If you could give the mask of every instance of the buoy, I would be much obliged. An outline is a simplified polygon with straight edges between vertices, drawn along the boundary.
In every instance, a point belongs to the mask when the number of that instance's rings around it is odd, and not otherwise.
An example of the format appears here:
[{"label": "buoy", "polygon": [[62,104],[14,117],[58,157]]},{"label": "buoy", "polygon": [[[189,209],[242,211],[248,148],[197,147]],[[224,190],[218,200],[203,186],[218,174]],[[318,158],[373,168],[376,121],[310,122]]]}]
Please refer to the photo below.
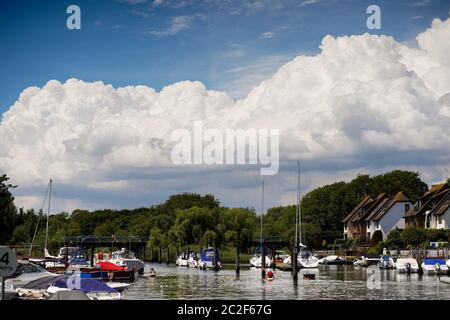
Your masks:
[{"label": "buoy", "polygon": [[267,279],[268,281],[272,281],[274,279],[274,275],[272,271],[269,271],[267,274],[266,280]]}]

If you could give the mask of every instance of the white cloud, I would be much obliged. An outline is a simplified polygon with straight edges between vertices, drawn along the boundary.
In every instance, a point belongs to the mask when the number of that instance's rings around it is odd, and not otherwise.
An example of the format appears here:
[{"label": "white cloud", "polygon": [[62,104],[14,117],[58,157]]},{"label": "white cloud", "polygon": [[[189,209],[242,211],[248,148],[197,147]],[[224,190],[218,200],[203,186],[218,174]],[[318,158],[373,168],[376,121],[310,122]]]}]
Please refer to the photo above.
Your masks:
[{"label": "white cloud", "polygon": [[175,35],[180,32],[191,28],[194,18],[190,16],[183,15],[181,16],[177,16],[172,18],[169,26],[167,29],[159,30],[148,31],[147,34],[160,37],[168,36],[172,36]]},{"label": "white cloud", "polygon": [[262,33],[259,37],[259,39],[269,39],[274,38],[272,37],[276,34],[273,32],[266,32]]},{"label": "white cloud", "polygon": [[315,4],[319,2],[319,0],[306,0],[302,2],[299,6],[300,7],[306,6],[309,5]]},{"label": "white cloud", "polygon": [[[234,102],[226,93],[208,90],[201,82],[182,81],[166,87],[159,92],[147,86],[132,86],[116,88],[99,81],[90,83],[74,79],[61,83],[52,79],[43,88],[31,87],[24,90],[14,105],[3,115],[0,127],[0,170],[6,172],[19,187],[20,197],[29,204],[38,201],[31,197],[40,195],[49,177],[57,181],[62,199],[78,201],[77,205],[92,207],[102,204],[119,207],[148,204],[151,200],[160,201],[170,194],[181,191],[214,192],[225,204],[258,205],[258,199],[260,179],[257,168],[174,167],[170,161],[171,133],[176,128],[192,128],[194,121],[202,121],[209,128],[280,128],[281,173],[269,181],[271,204],[286,202],[296,185],[288,178],[295,175],[288,165],[296,159],[303,159],[306,178],[305,190],[325,181],[331,182],[336,178],[364,171],[375,173],[392,168],[404,168],[423,171],[429,181],[442,180],[450,172],[450,57],[450,20],[442,21],[436,19],[429,30],[417,35],[418,48],[409,48],[390,37],[367,34],[334,38],[328,35],[322,41],[320,53],[314,56],[299,56],[286,63],[242,99]],[[253,71],[252,66],[241,66],[229,70],[227,74],[238,74],[244,81]]]},{"label": "white cloud", "polygon": [[414,3],[413,2],[413,7],[422,7],[427,6],[429,5],[431,1],[429,0],[420,0],[422,1],[418,1]]}]

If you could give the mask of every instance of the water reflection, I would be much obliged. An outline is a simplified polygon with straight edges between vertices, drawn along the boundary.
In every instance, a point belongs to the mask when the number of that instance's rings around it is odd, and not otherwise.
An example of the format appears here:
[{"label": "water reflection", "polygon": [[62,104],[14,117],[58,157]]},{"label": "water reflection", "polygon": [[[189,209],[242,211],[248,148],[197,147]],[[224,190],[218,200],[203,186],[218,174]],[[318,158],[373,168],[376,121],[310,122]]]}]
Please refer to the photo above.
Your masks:
[{"label": "water reflection", "polygon": [[[276,278],[272,281],[262,280],[260,269],[241,269],[240,275],[236,275],[234,269],[226,269],[216,272],[154,264],[150,264],[158,271],[158,276],[154,278],[141,277],[124,292],[124,299],[286,299],[426,299],[450,299],[450,285],[439,282],[436,276],[423,276],[416,274],[407,275],[398,273],[394,270],[379,270],[380,289],[368,289],[366,269],[352,266],[322,266],[314,270],[300,270],[297,282],[293,281],[291,272],[273,271]],[[315,273],[315,280],[304,280],[304,273]]]}]

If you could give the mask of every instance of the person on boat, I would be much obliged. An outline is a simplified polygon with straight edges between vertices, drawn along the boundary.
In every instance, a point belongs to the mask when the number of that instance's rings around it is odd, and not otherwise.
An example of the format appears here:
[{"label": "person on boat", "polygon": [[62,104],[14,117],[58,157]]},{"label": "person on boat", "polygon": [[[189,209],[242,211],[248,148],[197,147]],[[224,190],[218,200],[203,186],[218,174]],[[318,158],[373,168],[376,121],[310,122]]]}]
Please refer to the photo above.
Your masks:
[{"label": "person on boat", "polygon": [[103,260],[103,253],[104,252],[100,251],[98,253],[98,260],[101,261]]}]

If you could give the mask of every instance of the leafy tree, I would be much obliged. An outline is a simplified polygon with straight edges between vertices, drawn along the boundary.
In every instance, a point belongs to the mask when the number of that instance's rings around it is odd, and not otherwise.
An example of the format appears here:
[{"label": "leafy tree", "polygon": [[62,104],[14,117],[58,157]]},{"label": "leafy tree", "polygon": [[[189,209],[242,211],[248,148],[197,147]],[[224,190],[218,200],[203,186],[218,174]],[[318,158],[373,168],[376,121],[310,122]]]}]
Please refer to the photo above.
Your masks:
[{"label": "leafy tree", "polygon": [[404,230],[401,234],[401,239],[405,247],[412,246],[418,246],[423,243],[426,239],[426,234],[424,230],[423,229],[415,228],[409,228]]},{"label": "leafy tree", "polygon": [[10,180],[5,174],[0,176],[0,231],[1,229],[0,238],[0,243],[3,244],[7,243],[12,235],[17,223],[17,211],[13,201],[14,201],[14,197],[12,195],[10,190],[16,187],[6,181]]}]

